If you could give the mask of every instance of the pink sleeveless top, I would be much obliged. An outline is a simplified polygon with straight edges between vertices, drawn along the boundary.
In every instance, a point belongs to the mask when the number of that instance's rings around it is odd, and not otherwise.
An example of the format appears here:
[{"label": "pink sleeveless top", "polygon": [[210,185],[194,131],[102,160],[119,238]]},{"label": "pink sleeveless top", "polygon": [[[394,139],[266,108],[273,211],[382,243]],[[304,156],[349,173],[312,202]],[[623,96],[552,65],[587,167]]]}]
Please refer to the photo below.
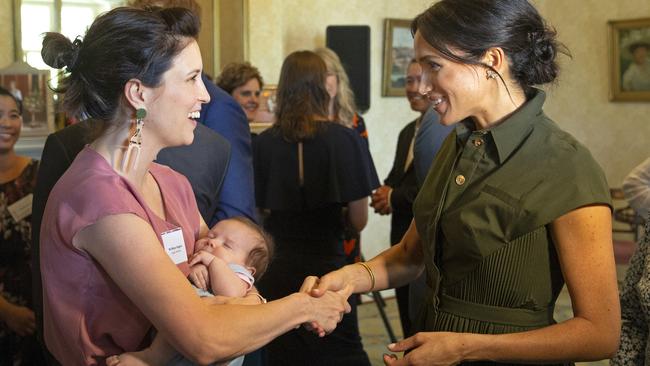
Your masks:
[{"label": "pink sleeveless top", "polygon": [[[145,336],[152,325],[136,306],[130,301],[99,264],[86,252],[75,248],[72,243],[73,236],[82,229],[109,215],[129,213],[136,215],[149,223],[157,234],[163,251],[161,233],[181,226],[188,255],[194,251],[194,244],[199,232],[199,212],[189,183],[185,177],[167,167],[153,163],[150,168],[150,172],[158,183],[163,199],[167,221],[163,220],[151,211],[134,187],[115,172],[101,155],[86,146],[78,155],[69,168],[53,188],[46,205],[41,230],[41,269],[43,281],[44,332],[47,347],[62,365],[104,365],[104,357],[143,348]],[[186,275],[190,272],[186,261],[177,266]],[[119,237],[119,227],[115,234]]]}]

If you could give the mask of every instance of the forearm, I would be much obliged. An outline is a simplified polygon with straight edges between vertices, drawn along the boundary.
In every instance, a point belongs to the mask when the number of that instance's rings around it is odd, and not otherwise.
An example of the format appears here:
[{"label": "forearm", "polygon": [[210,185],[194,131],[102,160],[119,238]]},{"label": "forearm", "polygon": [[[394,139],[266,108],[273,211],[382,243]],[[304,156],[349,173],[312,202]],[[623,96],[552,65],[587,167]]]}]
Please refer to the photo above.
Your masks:
[{"label": "forearm", "polygon": [[6,323],[8,315],[9,317],[10,315],[10,311],[11,309],[14,305],[4,298],[4,296],[0,295],[0,321]]},{"label": "forearm", "polygon": [[[310,304],[308,294],[293,294],[287,297],[261,305],[254,306],[246,305],[209,305],[206,310],[207,314],[205,319],[200,316],[194,316],[188,319],[188,332],[183,336],[185,348],[180,344],[172,343],[177,350],[198,363],[205,364],[219,360],[231,359],[258,349],[280,335],[295,328],[301,324],[312,321],[309,315]],[[186,336],[191,334],[192,340],[188,340]]]},{"label": "forearm", "polygon": [[246,283],[234,273],[224,261],[215,259],[210,263],[209,272],[211,289],[214,294],[217,295],[232,297],[241,297],[245,296],[248,290],[248,284]]},{"label": "forearm", "polygon": [[374,277],[375,282],[373,288],[371,276],[363,266],[356,264],[349,265],[340,270],[345,272],[344,278],[353,285],[353,292],[360,293],[402,286],[410,282],[419,276],[424,268],[423,261],[421,243],[414,224],[413,222],[399,244],[391,247],[370,260],[366,262]]},{"label": "forearm", "polygon": [[467,339],[464,359],[468,361],[479,360],[490,360],[502,362],[545,363],[568,361],[590,361],[603,359],[611,357],[616,351],[618,344],[618,329],[610,329],[584,318],[575,317],[564,322],[535,330],[526,332],[497,335],[467,334]]}]

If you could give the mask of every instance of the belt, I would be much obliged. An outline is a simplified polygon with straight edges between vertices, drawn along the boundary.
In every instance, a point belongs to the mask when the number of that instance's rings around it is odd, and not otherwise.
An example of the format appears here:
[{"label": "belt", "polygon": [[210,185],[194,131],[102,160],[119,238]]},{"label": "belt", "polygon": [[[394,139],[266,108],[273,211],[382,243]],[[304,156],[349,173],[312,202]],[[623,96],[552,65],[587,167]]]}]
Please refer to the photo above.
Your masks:
[{"label": "belt", "polygon": [[501,307],[469,302],[461,300],[441,293],[439,308],[442,311],[470,319],[475,319],[480,321],[525,327],[545,326],[554,323],[553,316],[553,306],[540,310],[530,310],[526,309]]}]

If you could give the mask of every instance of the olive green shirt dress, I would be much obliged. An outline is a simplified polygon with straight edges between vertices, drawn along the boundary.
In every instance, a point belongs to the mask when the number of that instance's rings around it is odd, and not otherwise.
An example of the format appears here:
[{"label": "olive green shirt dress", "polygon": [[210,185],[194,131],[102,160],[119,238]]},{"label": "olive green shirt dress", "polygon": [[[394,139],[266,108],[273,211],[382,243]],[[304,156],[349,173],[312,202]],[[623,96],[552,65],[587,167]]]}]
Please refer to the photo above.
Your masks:
[{"label": "olive green shirt dress", "polygon": [[608,185],[601,169],[586,148],[561,129],[542,112],[546,93],[533,88],[526,103],[504,121],[491,129],[477,131],[469,119],[460,122],[444,143],[414,204],[414,215],[418,232],[422,240],[429,291],[417,325],[421,331],[443,331],[497,334],[520,332],[553,324],[554,305],[564,282],[549,224],[562,215],[585,205],[611,205]]}]

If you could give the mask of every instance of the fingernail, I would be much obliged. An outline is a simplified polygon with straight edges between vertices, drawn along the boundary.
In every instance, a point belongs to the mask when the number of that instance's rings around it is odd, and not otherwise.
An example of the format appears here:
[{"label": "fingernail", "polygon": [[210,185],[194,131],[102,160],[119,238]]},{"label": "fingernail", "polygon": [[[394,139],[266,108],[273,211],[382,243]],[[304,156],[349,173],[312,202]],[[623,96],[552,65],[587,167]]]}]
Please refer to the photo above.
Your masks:
[{"label": "fingernail", "polygon": [[397,345],[394,343],[389,344],[387,347],[389,348],[393,348]]}]

